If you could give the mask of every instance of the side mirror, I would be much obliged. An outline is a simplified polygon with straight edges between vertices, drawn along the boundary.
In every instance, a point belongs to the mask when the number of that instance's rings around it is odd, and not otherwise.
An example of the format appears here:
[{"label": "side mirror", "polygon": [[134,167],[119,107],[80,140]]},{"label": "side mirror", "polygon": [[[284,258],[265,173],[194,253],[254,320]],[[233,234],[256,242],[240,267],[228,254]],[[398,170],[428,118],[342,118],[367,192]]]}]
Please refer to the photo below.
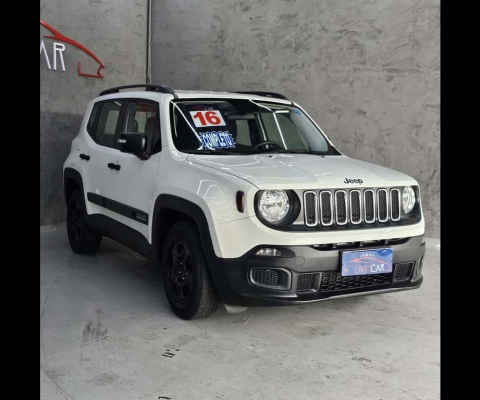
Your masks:
[{"label": "side mirror", "polygon": [[139,133],[134,133],[122,132],[119,136],[118,141],[119,149],[121,152],[133,154],[142,158],[141,156],[144,156],[147,148],[147,138],[145,134]]}]

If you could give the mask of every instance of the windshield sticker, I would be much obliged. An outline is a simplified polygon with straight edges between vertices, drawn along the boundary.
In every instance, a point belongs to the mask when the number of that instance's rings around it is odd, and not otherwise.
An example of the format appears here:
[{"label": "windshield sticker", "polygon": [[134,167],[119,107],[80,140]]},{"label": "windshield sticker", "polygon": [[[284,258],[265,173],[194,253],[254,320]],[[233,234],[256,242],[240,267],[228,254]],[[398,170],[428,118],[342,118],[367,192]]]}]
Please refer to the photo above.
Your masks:
[{"label": "windshield sticker", "polygon": [[297,109],[293,109],[293,112],[296,114],[301,114],[300,110]]},{"label": "windshield sticker", "polygon": [[210,148],[217,149],[228,148],[232,148],[236,145],[232,136],[228,131],[213,131],[211,132],[207,132],[200,134],[200,138],[202,143],[203,148]]},{"label": "windshield sticker", "polygon": [[214,105],[207,105],[198,105],[188,106],[189,113],[194,123],[196,128],[217,127],[226,126],[224,119],[219,109]]}]

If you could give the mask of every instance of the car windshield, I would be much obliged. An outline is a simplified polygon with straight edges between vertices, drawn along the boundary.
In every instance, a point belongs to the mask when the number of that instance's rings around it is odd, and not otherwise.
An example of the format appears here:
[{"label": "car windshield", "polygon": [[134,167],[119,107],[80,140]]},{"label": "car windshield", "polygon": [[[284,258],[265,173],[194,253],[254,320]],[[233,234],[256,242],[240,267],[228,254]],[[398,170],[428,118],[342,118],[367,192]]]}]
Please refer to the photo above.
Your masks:
[{"label": "car windshield", "polygon": [[256,154],[265,152],[325,154],[339,154],[325,138],[323,134],[301,110],[294,106],[253,100],[235,99],[223,99],[221,100],[202,100],[176,101],[172,103],[172,128],[174,145],[180,151],[190,153],[221,154]]}]

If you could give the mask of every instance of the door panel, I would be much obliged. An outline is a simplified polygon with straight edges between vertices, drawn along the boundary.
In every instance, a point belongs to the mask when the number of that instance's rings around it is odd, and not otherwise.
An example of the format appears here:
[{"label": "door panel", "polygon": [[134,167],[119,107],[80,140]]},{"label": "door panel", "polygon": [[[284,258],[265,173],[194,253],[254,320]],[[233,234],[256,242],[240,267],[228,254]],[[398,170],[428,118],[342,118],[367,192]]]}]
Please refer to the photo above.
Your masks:
[{"label": "door panel", "polygon": [[159,127],[159,111],[158,103],[140,99],[127,99],[122,108],[121,117],[122,121],[119,132],[125,132],[143,134],[147,137],[147,153],[150,154],[150,158],[143,160],[132,154],[123,153],[116,149],[108,161],[121,169],[109,169],[107,173],[108,179],[108,196],[112,203],[110,209],[112,218],[140,232],[149,240],[149,227],[151,216],[149,212],[155,187],[155,179],[159,170],[161,144],[158,140],[160,136]]},{"label": "door panel", "polygon": [[111,156],[112,149],[99,145],[92,140],[88,140],[89,144],[80,152],[91,157],[87,161],[83,160],[78,160],[82,165],[82,171],[85,196],[85,203],[87,207],[87,213],[90,214],[100,213],[106,215],[110,215],[107,209],[89,201],[87,197],[90,192],[104,197],[108,197],[108,170],[107,163]]},{"label": "door panel", "polygon": [[99,196],[108,197],[108,161],[112,155],[115,135],[119,129],[121,101],[111,101],[95,102],[88,124],[86,127],[85,141],[80,150],[80,155],[84,155],[78,160],[81,166],[82,172],[85,196],[85,202],[88,214],[95,214],[99,213],[110,216],[110,212],[105,208],[88,200],[88,193],[92,193]]},{"label": "door panel", "polygon": [[[147,238],[149,237],[149,225],[152,215],[149,215],[150,203],[154,193],[155,187],[154,182],[159,168],[161,153],[152,155],[148,160],[141,160],[137,157],[131,154],[122,153],[118,150],[115,150],[115,154],[111,154],[110,161],[120,166],[120,170],[108,169],[108,198],[119,204],[116,204],[117,210],[111,214],[112,218],[140,232]],[[112,211],[116,208],[109,207]]]}]

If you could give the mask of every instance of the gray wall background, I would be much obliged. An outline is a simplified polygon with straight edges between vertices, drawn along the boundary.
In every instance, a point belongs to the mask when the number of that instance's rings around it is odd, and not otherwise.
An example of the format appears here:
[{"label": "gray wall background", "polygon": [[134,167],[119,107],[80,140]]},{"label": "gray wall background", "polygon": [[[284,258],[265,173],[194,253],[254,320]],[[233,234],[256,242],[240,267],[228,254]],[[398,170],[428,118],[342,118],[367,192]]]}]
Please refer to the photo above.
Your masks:
[{"label": "gray wall background", "polygon": [[[82,72],[95,73],[98,65],[73,46],[66,44],[64,58],[66,71],[62,72],[60,68],[48,70],[42,54],[40,58],[40,225],[59,223],[65,220],[65,210],[63,196],[62,167],[70,149],[71,141],[77,134],[88,102],[105,88],[126,84],[145,82],[146,38],[146,0],[118,0],[114,2],[98,0],[40,0],[40,18],[64,35],[69,37],[91,50],[103,63],[106,67],[102,70],[103,80],[77,76],[77,61],[81,62]],[[44,41],[52,64],[52,44],[54,40],[45,38],[50,32],[40,26],[40,39]]]},{"label": "gray wall background", "polygon": [[238,90],[268,90],[281,92],[300,103],[345,154],[402,171],[416,178],[421,186],[427,236],[439,238],[440,234],[440,118],[439,93],[440,63],[439,0],[196,0],[153,0],[152,33],[152,82],[167,84],[177,89]]}]

